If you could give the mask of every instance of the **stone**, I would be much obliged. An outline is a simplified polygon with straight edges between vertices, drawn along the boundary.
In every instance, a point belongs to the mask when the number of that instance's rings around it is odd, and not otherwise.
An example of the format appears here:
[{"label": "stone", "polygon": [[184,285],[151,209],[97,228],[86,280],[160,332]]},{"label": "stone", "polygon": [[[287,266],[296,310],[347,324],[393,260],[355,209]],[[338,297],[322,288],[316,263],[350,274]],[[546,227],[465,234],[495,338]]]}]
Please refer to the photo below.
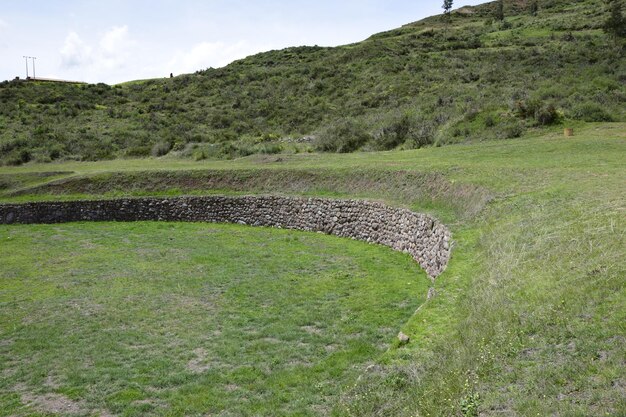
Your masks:
[{"label": "stone", "polygon": [[410,337],[402,332],[401,331],[398,335],[398,339],[400,343],[401,346],[408,344],[410,341]]},{"label": "stone", "polygon": [[428,289],[427,299],[430,300],[435,297],[436,297],[437,293],[435,289],[435,288],[432,287]]}]

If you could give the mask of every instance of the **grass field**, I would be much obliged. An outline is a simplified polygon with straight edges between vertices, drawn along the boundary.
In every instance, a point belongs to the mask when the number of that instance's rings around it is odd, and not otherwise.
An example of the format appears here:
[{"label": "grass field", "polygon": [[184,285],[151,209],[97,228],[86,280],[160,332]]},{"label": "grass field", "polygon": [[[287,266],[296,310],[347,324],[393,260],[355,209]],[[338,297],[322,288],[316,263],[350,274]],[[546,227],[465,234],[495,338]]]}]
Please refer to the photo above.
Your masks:
[{"label": "grass field", "polygon": [[[94,224],[2,227],[2,348],[3,392],[0,401],[6,415],[36,415],[19,409],[20,394],[35,400],[60,394],[76,401],[83,410],[106,410],[115,415],[132,415],[144,407],[147,415],[219,415],[209,402],[212,397],[227,409],[222,415],[293,415],[416,416],[545,416],[626,415],[626,213],[626,124],[577,124],[575,138],[563,138],[560,131],[519,139],[396,152],[327,155],[255,156],[229,162],[162,159],[32,165],[0,169],[3,201],[155,194],[266,193],[368,197],[432,213],[446,221],[454,233],[455,247],[449,269],[434,283],[438,295],[415,314],[427,287],[411,292],[421,283],[416,267],[406,258],[385,249],[322,236],[213,225],[144,224],[128,225]],[[176,315],[185,296],[219,279],[252,312],[206,318],[201,296],[194,296],[186,314]],[[263,329],[275,329],[288,340],[320,336],[305,359],[288,344],[263,344]],[[311,336],[301,326],[336,328],[345,337],[345,354],[325,352],[326,334]],[[279,368],[272,373],[263,367],[241,377],[234,369],[255,360],[254,349],[270,349],[262,363]],[[367,292],[334,307],[317,305],[326,291]],[[201,367],[217,362],[225,367],[222,379],[192,372],[186,367],[195,360]],[[280,320],[257,316],[256,297],[274,300]],[[214,336],[205,330],[222,321],[238,322],[239,332]],[[398,349],[392,338],[401,329],[412,338],[410,345]],[[288,372],[292,360],[320,364]],[[356,310],[359,323],[342,324],[341,316]],[[125,292],[154,295],[132,307],[133,298]],[[126,345],[114,345],[105,330],[117,332]],[[362,334],[362,345],[353,346],[348,334]],[[241,387],[248,390],[258,401],[244,402]],[[246,322],[261,333],[248,340]],[[243,377],[231,391],[227,378]],[[214,249],[224,250],[224,256],[201,255]],[[197,237],[212,229],[210,244]],[[224,268],[228,274],[208,274],[212,268]],[[62,373],[46,383],[49,370]],[[76,356],[89,356],[93,361],[81,362]],[[159,279],[160,270],[173,274]],[[288,380],[292,391],[279,384]],[[302,291],[318,295],[304,298]]]},{"label": "grass field", "polygon": [[[55,403],[65,413],[107,412],[116,415],[244,415],[314,415],[332,407],[331,397],[355,381],[364,366],[370,365],[386,350],[408,318],[425,301],[429,280],[409,256],[391,252],[385,248],[321,235],[224,225],[151,223],[123,224],[106,223],[45,226],[4,226],[0,228],[3,285],[1,295],[2,351],[1,416],[32,414],[32,410],[52,411]],[[31,403],[32,409],[22,409],[22,403]]]}]

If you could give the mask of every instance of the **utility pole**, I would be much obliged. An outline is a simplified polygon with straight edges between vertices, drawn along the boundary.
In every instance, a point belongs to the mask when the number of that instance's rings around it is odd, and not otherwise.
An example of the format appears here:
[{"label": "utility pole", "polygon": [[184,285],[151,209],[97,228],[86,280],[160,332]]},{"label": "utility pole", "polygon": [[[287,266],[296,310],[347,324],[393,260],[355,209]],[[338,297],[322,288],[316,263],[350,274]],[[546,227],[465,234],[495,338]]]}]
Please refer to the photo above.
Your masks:
[{"label": "utility pole", "polygon": [[26,56],[23,56],[24,59],[25,57],[26,69],[26,79],[30,78],[29,77],[28,72],[28,58],[30,57]]},{"label": "utility pole", "polygon": [[35,66],[35,61],[37,58],[38,57],[24,56],[22,57],[25,59],[26,67],[26,79],[29,79],[29,72],[28,59],[32,59],[33,67],[33,79],[37,78],[36,77]]},{"label": "utility pole", "polygon": [[35,66],[35,59],[36,61],[37,57],[31,57],[33,64],[33,79],[36,79]]}]

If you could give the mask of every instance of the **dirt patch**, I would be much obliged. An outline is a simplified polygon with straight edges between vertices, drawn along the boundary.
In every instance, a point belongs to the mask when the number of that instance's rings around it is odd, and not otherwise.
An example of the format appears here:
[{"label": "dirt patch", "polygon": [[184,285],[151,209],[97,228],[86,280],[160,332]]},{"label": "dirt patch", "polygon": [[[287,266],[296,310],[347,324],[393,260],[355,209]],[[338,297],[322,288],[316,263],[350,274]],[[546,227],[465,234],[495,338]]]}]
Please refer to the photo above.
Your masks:
[{"label": "dirt patch", "polygon": [[3,347],[12,345],[14,342],[14,340],[12,339],[0,339],[0,347]]},{"label": "dirt patch", "polygon": [[104,306],[103,306],[88,299],[76,299],[68,301],[68,306],[78,312],[81,316],[86,317],[97,316],[104,311]]},{"label": "dirt patch", "polygon": [[41,412],[57,414],[83,414],[87,412],[87,410],[81,402],[75,401],[63,395],[50,393],[42,395],[36,395],[29,393],[21,393],[21,399],[23,403],[36,409]]},{"label": "dirt patch", "polygon": [[301,326],[301,329],[312,335],[321,335],[323,334],[323,330],[315,326],[312,326],[308,325],[306,326]]},{"label": "dirt patch", "polygon": [[[64,395],[56,393],[34,394],[27,389],[24,385],[17,385],[14,389],[15,392],[19,393],[22,403],[27,406],[42,413],[49,414],[57,414],[69,416],[76,415],[93,415],[101,417],[117,417],[107,410],[95,410],[91,409],[82,401],[74,400]],[[49,387],[54,387],[58,386],[57,380],[50,376],[44,381],[44,386]]]},{"label": "dirt patch", "polygon": [[44,381],[44,386],[53,390],[58,389],[61,385],[56,377],[52,376],[53,375],[48,375]]},{"label": "dirt patch", "polygon": [[186,368],[194,373],[202,373],[207,371],[211,368],[207,363],[206,365],[207,354],[206,350],[202,348],[198,348],[193,351],[195,357],[189,361]]}]

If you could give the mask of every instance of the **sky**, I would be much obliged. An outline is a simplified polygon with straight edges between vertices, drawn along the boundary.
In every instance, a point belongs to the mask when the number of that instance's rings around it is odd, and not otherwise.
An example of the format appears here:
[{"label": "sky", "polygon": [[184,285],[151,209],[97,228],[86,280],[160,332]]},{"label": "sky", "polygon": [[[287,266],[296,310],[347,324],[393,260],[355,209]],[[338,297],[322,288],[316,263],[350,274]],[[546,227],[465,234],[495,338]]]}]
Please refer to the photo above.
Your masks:
[{"label": "sky", "polygon": [[[0,81],[26,75],[25,55],[34,57],[36,76],[89,82],[113,84],[137,79],[154,78],[193,72],[211,67],[217,68],[255,53],[292,46],[310,45],[336,46],[360,41],[375,33],[395,28],[441,12],[442,1],[436,0],[158,0],[0,0]],[[454,0],[454,7],[479,4],[486,0]],[[29,60],[29,76],[33,75],[33,60]]]}]

